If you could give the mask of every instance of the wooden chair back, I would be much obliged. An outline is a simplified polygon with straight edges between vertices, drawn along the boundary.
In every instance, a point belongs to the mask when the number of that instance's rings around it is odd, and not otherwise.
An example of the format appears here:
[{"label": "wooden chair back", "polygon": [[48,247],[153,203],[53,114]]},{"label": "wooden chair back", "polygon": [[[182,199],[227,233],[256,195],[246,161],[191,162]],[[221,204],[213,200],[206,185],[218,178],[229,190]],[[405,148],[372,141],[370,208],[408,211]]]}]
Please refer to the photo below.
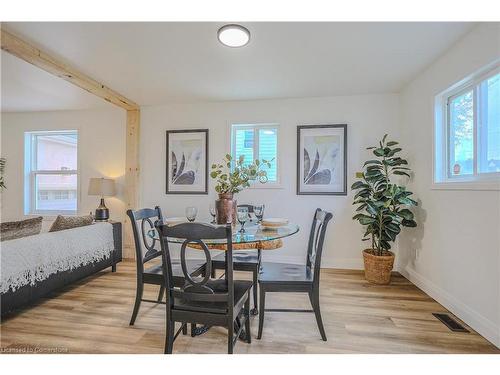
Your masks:
[{"label": "wooden chair back", "polygon": [[[234,300],[232,238],[232,229],[230,224],[217,226],[209,224],[197,223],[184,223],[172,226],[163,225],[159,221],[156,226],[160,239],[166,287],[169,294],[169,308],[175,308],[175,297],[185,302],[226,302],[228,311],[232,311]],[[213,240],[226,240],[227,246],[226,254],[225,287],[222,292],[219,288],[216,292],[211,286],[210,279],[212,272],[212,261],[210,252],[204,240]],[[186,251],[189,244],[195,244],[202,248],[205,257],[206,265],[206,269],[203,277],[192,277],[188,272]],[[170,245],[167,239],[169,237],[184,239],[181,245],[180,256],[182,272],[185,279],[184,287],[175,287],[173,280]]]},{"label": "wooden chair back", "polygon": [[142,274],[144,271],[144,264],[151,260],[161,256],[161,248],[158,243],[157,239],[153,238],[148,235],[149,231],[155,230],[155,222],[164,220],[162,214],[160,207],[156,206],[154,209],[146,208],[134,211],[132,210],[127,210],[127,214],[131,222],[135,246],[137,270],[138,274]]},{"label": "wooden chair back", "polygon": [[331,213],[317,208],[314,215],[311,227],[309,238],[306,262],[307,267],[314,269],[314,282],[319,282],[319,275],[323,248],[326,231],[329,222],[333,216]]}]

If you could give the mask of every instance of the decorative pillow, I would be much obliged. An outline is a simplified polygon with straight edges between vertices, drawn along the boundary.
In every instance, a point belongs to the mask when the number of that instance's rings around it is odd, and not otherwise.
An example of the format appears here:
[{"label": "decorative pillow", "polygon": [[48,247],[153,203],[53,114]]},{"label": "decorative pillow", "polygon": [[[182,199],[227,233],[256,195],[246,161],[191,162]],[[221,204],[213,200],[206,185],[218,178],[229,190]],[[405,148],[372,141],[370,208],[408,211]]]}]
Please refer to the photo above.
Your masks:
[{"label": "decorative pillow", "polygon": [[32,218],[20,221],[6,222],[0,224],[0,241],[5,241],[39,234],[41,230],[42,226],[42,219],[41,215],[40,217]]},{"label": "decorative pillow", "polygon": [[91,225],[93,221],[92,215],[80,216],[73,216],[65,217],[59,214],[48,232],[52,232],[59,231],[84,226]]}]

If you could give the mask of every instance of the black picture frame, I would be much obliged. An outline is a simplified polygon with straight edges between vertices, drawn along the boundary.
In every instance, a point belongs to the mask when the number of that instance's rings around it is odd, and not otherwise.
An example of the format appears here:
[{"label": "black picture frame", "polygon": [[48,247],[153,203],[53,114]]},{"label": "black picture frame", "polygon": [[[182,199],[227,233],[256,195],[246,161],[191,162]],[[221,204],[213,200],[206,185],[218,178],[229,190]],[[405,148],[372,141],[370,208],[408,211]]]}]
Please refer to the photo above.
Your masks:
[{"label": "black picture frame", "polygon": [[[167,130],[166,133],[166,178],[166,194],[175,194],[180,195],[184,194],[195,195],[208,195],[209,156],[209,129],[184,129],[182,130]],[[170,140],[171,136],[180,133],[184,134],[191,133],[204,133],[205,153],[205,157],[204,168],[205,170],[203,182],[204,182],[204,190],[172,190],[170,179],[170,167],[171,163]]]},{"label": "black picture frame", "polygon": [[[347,196],[347,124],[323,124],[321,125],[301,125],[297,126],[297,174],[296,181],[297,185],[296,192],[297,195],[332,195]],[[310,129],[341,129],[343,133],[343,160],[342,164],[343,168],[343,177],[342,190],[336,191],[302,191],[301,186],[302,173],[301,166],[301,152],[302,148],[301,141],[301,132]]]}]

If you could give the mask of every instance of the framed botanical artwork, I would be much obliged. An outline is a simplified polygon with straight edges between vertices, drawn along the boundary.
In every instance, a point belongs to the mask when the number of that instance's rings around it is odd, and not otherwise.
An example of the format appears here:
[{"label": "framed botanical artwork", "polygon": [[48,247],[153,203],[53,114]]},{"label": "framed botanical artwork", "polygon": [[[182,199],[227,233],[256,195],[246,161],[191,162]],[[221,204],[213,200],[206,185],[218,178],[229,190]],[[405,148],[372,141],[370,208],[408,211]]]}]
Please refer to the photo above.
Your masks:
[{"label": "framed botanical artwork", "polygon": [[338,125],[305,125],[297,127],[297,195],[347,195],[347,124],[340,124]]},{"label": "framed botanical artwork", "polygon": [[192,129],[188,130],[170,130],[166,132],[166,194],[208,194],[208,129]]}]

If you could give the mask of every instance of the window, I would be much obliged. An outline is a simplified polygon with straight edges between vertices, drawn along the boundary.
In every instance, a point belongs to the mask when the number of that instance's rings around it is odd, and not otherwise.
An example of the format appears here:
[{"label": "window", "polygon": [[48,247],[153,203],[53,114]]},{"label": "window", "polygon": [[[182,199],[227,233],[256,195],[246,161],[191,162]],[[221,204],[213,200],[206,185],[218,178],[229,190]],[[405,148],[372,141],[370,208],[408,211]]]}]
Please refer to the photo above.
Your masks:
[{"label": "window", "polygon": [[276,124],[238,124],[232,126],[232,140],[231,153],[234,158],[239,158],[242,154],[245,158],[245,162],[250,163],[256,159],[264,159],[270,161],[274,159],[271,163],[271,168],[264,169],[267,173],[268,181],[266,186],[279,183],[278,154],[278,134],[279,126]]},{"label": "window", "polygon": [[77,152],[78,138],[77,131],[48,131],[46,132],[31,132],[25,133],[25,214],[76,214],[77,210],[78,171],[77,164]]},{"label": "window", "polygon": [[458,87],[439,96],[437,104],[442,107],[437,110],[436,123],[436,139],[435,182],[444,182],[500,181],[500,69],[497,68],[466,82]]}]

